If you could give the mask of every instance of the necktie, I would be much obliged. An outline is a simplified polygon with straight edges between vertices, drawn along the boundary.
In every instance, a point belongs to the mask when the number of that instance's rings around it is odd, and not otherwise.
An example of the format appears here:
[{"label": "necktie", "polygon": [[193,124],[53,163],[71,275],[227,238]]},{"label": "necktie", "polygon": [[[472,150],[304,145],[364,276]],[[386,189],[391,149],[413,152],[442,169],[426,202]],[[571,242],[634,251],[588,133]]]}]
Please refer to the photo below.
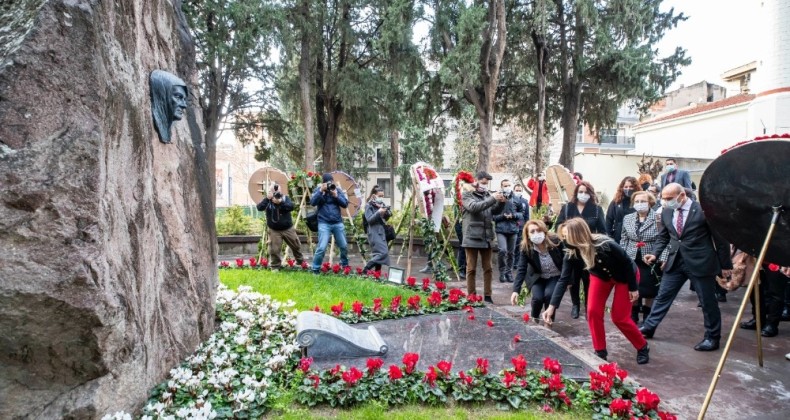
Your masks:
[{"label": "necktie", "polygon": [[678,208],[678,213],[676,221],[676,230],[678,234],[678,236],[682,236],[683,226],[683,210],[682,208]]}]

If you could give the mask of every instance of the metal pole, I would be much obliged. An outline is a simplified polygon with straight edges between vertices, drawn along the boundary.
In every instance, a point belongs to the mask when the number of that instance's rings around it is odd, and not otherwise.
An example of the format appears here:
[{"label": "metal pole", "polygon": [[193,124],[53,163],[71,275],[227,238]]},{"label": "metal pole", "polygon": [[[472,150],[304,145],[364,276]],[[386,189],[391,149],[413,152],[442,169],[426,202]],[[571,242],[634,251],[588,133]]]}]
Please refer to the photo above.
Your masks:
[{"label": "metal pole", "polygon": [[[774,206],[772,219],[760,253],[755,264],[755,268],[744,296],[725,346],[699,414],[697,420],[703,420],[708,408],[725,363],[740,322],[746,306],[749,301],[749,297],[759,277],[759,270],[764,260],[766,253],[774,232],[779,215],[782,210],[782,206]],[[759,311],[759,300],[755,299],[755,308]],[[762,358],[762,349],[758,347],[758,358]],[[758,346],[762,342],[758,341]],[[757,312],[758,317],[760,312]]]}]

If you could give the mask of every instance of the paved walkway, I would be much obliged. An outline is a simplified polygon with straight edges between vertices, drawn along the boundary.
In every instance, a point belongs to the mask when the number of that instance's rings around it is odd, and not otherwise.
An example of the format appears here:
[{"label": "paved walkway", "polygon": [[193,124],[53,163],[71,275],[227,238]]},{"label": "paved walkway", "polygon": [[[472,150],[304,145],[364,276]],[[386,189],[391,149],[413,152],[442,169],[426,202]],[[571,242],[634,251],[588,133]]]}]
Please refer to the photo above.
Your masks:
[{"label": "paved walkway", "polygon": [[[684,287],[675,301],[672,308],[651,340],[651,359],[648,365],[636,365],[635,350],[607,317],[606,324],[609,360],[617,362],[629,372],[631,377],[663,398],[666,408],[678,414],[681,419],[696,418],[723,350],[711,352],[697,352],[692,349],[703,337],[703,324],[701,308],[697,308],[697,295]],[[777,337],[763,338],[764,368],[757,365],[755,332],[739,329],[708,411],[708,419],[786,419],[790,410],[790,362],[783,357],[790,352],[790,321],[780,324],[780,333]],[[588,327],[584,315],[575,320],[570,317],[570,300],[567,293],[552,329],[537,328],[593,367],[601,361],[593,355]],[[528,308],[509,305],[512,284],[498,282],[498,272],[495,265],[493,288],[494,311],[519,318]],[[728,337],[745,290],[741,289],[728,295],[728,302],[720,304],[723,326],[722,348]],[[415,272],[426,265],[425,258],[414,258],[413,263],[413,276],[420,278],[423,274]],[[450,286],[465,289],[465,282],[452,282]],[[478,273],[478,289],[482,289],[482,279]],[[404,256],[398,266],[406,267]],[[360,265],[352,255],[352,265]],[[746,318],[751,317],[747,306]],[[398,257],[393,255],[393,266]],[[228,255],[222,259],[232,260]]]}]

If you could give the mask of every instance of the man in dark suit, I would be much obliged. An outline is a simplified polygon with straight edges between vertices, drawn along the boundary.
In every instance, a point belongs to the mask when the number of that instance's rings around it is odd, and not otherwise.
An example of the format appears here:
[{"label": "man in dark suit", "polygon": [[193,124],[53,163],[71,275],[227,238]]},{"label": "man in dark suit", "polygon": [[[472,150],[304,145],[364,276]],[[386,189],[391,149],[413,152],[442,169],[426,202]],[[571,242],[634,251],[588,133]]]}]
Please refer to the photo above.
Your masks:
[{"label": "man in dark suit", "polygon": [[731,276],[732,265],[729,254],[729,245],[718,238],[710,229],[700,204],[689,199],[686,195],[685,189],[679,184],[671,183],[662,190],[663,209],[654,253],[643,256],[646,264],[656,263],[656,255],[661,255],[664,250],[668,251],[667,259],[658,293],[649,316],[644,322],[640,330],[646,338],[652,338],[657,327],[669,310],[672,303],[685,281],[690,279],[701,302],[704,316],[705,337],[694,349],[698,351],[712,351],[718,349],[721,335],[721,316],[715,293],[716,275]]},{"label": "man in dark suit", "polygon": [[683,170],[678,169],[676,161],[672,157],[665,160],[665,166],[667,171],[661,178],[661,189],[672,183],[677,183],[688,189],[692,189],[692,185],[690,176],[688,172]]}]

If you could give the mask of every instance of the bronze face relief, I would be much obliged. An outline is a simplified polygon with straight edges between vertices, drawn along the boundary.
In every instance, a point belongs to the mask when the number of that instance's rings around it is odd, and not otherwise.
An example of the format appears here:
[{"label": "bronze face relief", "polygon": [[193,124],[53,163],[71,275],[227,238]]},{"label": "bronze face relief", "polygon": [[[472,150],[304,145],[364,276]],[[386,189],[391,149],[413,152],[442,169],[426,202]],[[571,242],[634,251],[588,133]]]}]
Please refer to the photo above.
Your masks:
[{"label": "bronze face relief", "polygon": [[150,93],[153,119],[155,128],[162,143],[171,143],[171,138],[170,129],[173,121],[181,120],[187,105],[188,90],[185,82],[173,74],[160,70],[156,70],[151,73],[149,80]]}]

